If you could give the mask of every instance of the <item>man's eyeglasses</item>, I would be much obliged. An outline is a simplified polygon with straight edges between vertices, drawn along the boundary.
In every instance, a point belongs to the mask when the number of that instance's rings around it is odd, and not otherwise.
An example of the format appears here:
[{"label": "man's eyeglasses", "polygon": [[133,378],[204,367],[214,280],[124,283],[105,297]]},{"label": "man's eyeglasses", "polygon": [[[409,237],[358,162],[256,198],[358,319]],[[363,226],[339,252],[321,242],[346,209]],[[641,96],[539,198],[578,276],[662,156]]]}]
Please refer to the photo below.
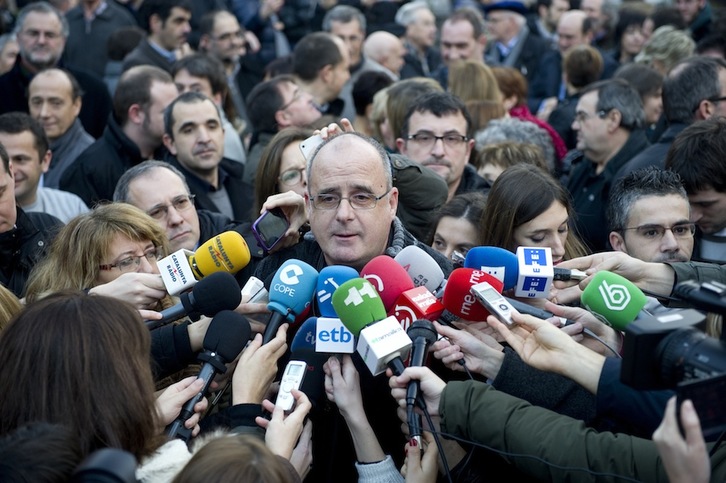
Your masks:
[{"label": "man's eyeglasses", "polygon": [[183,195],[173,199],[170,205],[157,205],[147,212],[148,215],[157,220],[164,220],[168,215],[169,208],[173,206],[177,212],[182,212],[186,211],[194,206],[194,201],[195,195]]},{"label": "man's eyeglasses", "polygon": [[111,270],[116,267],[121,273],[136,271],[140,265],[142,257],[144,258],[150,263],[160,260],[164,256],[162,249],[159,247],[155,247],[148,250],[141,256],[129,256],[111,264],[99,265],[100,270]]},{"label": "man's eyeglasses", "polygon": [[714,103],[725,101],[726,101],[726,96],[719,96],[721,97],[716,97],[704,99],[698,103],[694,109],[693,108],[692,112],[696,112],[700,107],[701,103],[703,100],[708,101]]},{"label": "man's eyeglasses", "polygon": [[624,228],[623,231],[631,230],[635,230],[637,235],[645,239],[652,240],[661,240],[665,234],[666,230],[670,230],[675,238],[691,238],[695,233],[696,228],[695,223],[679,223],[669,227],[665,227],[660,225],[655,225],[651,224],[634,227]]},{"label": "man's eyeglasses", "polygon": [[278,176],[278,181],[284,185],[289,186],[293,186],[299,184],[302,180],[302,174],[306,169],[304,166],[299,168],[295,168],[289,169],[281,173],[279,177]]},{"label": "man's eyeglasses", "polygon": [[283,111],[290,107],[291,105],[302,97],[303,93],[303,91],[299,88],[298,87],[295,91],[291,100],[279,108],[278,111]]},{"label": "man's eyeglasses", "polygon": [[[584,122],[594,116],[584,111],[577,111],[575,114],[574,120],[579,123]],[[607,111],[601,110],[594,114],[601,119],[607,115]]]},{"label": "man's eyeglasses", "polygon": [[407,139],[417,144],[423,148],[428,149],[432,149],[438,140],[442,140],[445,147],[453,149],[461,147],[468,139],[468,137],[460,134],[454,133],[446,134],[442,136],[437,136],[430,132],[424,131],[411,135],[407,136]]},{"label": "man's eyeglasses", "polygon": [[311,196],[310,200],[314,209],[321,210],[334,210],[338,208],[343,200],[347,200],[353,209],[360,210],[369,210],[375,208],[378,201],[385,197],[390,193],[390,189],[380,196],[376,196],[370,193],[362,193],[354,194],[349,197],[342,197],[336,194],[324,194],[315,196]]}]

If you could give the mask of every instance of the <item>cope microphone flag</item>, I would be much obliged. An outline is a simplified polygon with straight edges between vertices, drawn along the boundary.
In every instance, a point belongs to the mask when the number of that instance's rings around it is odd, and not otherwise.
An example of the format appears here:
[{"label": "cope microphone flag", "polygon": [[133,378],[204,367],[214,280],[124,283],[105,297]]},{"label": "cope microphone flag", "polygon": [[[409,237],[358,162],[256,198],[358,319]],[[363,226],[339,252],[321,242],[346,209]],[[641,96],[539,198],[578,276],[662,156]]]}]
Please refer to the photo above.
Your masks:
[{"label": "cope microphone flag", "polygon": [[271,281],[269,292],[269,301],[267,308],[272,312],[263,335],[263,343],[267,343],[274,338],[279,327],[286,322],[292,323],[311,303],[319,273],[310,265],[300,260],[291,259],[284,262],[277,271]]},{"label": "cope microphone flag", "polygon": [[161,259],[157,263],[163,281],[167,290],[170,295],[177,295],[192,287],[202,278],[216,272],[226,272],[235,274],[247,265],[250,260],[250,251],[243,237],[235,231],[226,231],[206,241],[194,252],[184,249],[179,250]]}]

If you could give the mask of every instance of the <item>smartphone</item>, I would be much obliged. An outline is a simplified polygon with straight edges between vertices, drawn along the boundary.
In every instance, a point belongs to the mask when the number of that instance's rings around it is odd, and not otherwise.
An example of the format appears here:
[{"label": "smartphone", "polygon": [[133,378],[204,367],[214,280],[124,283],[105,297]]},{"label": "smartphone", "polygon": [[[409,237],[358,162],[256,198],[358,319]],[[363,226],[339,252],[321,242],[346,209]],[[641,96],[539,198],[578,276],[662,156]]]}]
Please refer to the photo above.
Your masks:
[{"label": "smartphone", "polygon": [[295,401],[291,392],[294,389],[300,389],[307,369],[307,365],[306,361],[292,360],[288,362],[280,382],[280,389],[277,395],[275,405],[280,407],[286,412],[292,409]]},{"label": "smartphone", "polygon": [[264,251],[269,252],[280,240],[290,226],[289,222],[282,211],[278,209],[264,212],[252,225],[252,231],[260,246]]},{"label": "smartphone", "polygon": [[302,141],[300,145],[300,148],[305,159],[309,160],[315,150],[323,141],[322,137],[318,133]]},{"label": "smartphone", "polygon": [[488,309],[491,314],[496,316],[500,321],[512,327],[514,323],[511,317],[513,313],[518,313],[506,299],[495,289],[487,282],[481,282],[471,287],[470,292]]}]

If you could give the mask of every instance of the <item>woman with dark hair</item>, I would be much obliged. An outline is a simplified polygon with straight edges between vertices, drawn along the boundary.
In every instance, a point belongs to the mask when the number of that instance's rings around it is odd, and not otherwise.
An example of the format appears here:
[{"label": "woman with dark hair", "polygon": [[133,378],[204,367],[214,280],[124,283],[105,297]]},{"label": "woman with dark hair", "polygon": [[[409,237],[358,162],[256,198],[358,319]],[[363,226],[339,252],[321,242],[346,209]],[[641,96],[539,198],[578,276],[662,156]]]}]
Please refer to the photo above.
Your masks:
[{"label": "woman with dark hair", "polygon": [[586,255],[586,249],[575,233],[570,233],[571,225],[570,219],[574,212],[569,194],[554,177],[542,169],[530,164],[518,164],[506,169],[496,180],[488,196],[485,210],[479,228],[479,240],[483,246],[497,246],[515,252],[518,246],[551,247],[553,262],[558,263],[564,260]]},{"label": "woman with dark hair", "polygon": [[86,456],[97,449],[105,447],[121,448],[130,452],[138,459],[148,456],[163,442],[160,431],[162,427],[155,409],[154,383],[150,369],[150,334],[132,306],[120,300],[101,296],[86,296],[78,292],[58,292],[27,306],[0,335],[0,387],[5,388],[0,396],[0,434],[5,434],[22,425],[36,421],[44,421],[66,425],[78,433],[82,455]]},{"label": "woman with dark hair", "polygon": [[289,191],[293,191],[303,197],[307,189],[307,180],[305,171],[306,161],[300,149],[301,142],[313,134],[312,129],[290,127],[279,131],[272,139],[262,152],[255,182],[255,212],[259,213],[267,200],[271,196]]},{"label": "woman with dark hair", "polygon": [[453,260],[453,252],[457,252],[464,257],[469,249],[480,244],[478,238],[478,229],[486,202],[486,196],[480,192],[471,192],[455,196],[440,208],[433,221],[431,232],[426,243],[446,257]]},{"label": "woman with dark hair", "polygon": [[646,35],[643,30],[643,27],[647,17],[646,13],[636,9],[630,8],[623,8],[619,10],[618,19],[614,34],[615,46],[613,50],[613,57],[620,65],[624,65],[633,62],[635,58],[641,51],[647,39]]},{"label": "woman with dark hair", "polygon": [[645,64],[633,62],[620,67],[614,74],[613,78],[620,78],[624,79],[637,90],[642,100],[645,114],[646,126],[646,132],[651,142],[655,142],[656,133],[661,135],[662,131],[654,128],[660,119],[663,112],[662,87],[664,78],[662,74],[652,67]]},{"label": "woman with dark hair", "polygon": [[[35,420],[68,426],[77,434],[83,458],[101,448],[119,448],[132,454],[138,460],[137,478],[142,481],[169,481],[191,457],[186,442],[180,439],[167,440],[163,429],[178,417],[184,404],[202,388],[202,382],[193,375],[168,388],[157,399],[150,367],[150,334],[134,307],[118,299],[102,296],[91,296],[75,291],[61,291],[29,304],[0,335],[0,387],[5,388],[0,394],[0,437]],[[232,377],[232,406],[222,410],[227,429],[248,424],[248,414],[241,415],[247,404],[240,401],[241,394],[249,394],[253,387],[262,386],[265,392],[276,371],[277,359],[285,349],[286,324],[279,330],[275,339],[261,348],[261,334],[257,336],[243,353]],[[279,424],[287,432],[286,437],[295,441],[302,430],[302,421],[311,405],[304,395],[296,393],[299,411],[290,422],[300,420],[300,426]],[[194,428],[193,437],[198,433],[199,414],[207,409],[204,399],[194,407],[195,415],[186,421],[185,428]]]}]

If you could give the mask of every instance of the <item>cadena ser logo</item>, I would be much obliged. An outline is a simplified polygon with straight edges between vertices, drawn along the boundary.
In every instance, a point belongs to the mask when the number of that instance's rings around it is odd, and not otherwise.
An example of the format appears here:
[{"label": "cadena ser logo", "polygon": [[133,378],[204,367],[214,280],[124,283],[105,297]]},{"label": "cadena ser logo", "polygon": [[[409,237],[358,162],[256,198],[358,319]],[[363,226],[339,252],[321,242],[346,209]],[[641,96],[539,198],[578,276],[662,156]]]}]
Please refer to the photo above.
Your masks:
[{"label": "cadena ser logo", "polygon": [[621,284],[609,284],[604,280],[598,288],[599,291],[607,308],[611,310],[620,311],[624,310],[628,305],[630,303],[631,297],[629,292],[625,286]]}]

